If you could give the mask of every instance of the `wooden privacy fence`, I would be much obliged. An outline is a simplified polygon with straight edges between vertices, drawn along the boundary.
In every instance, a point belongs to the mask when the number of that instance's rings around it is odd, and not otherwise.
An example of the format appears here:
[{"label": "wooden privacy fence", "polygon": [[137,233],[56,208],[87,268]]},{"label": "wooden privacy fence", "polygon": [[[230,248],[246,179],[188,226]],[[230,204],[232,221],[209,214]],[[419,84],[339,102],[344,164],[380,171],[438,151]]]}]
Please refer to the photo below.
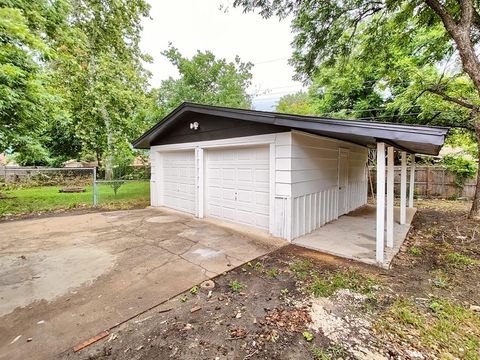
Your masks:
[{"label": "wooden privacy fence", "polygon": [[[455,182],[455,176],[442,166],[417,166],[415,168],[415,196],[419,197],[438,198],[455,198],[462,197],[470,199],[474,197],[476,182],[476,178],[466,180],[463,188],[459,188]],[[395,195],[398,196],[400,191],[400,166],[394,166]],[[376,191],[376,171],[375,167],[369,167],[370,174],[369,178],[372,182],[369,186],[369,194],[371,195],[372,188]],[[408,166],[407,171],[407,182],[408,184],[410,170]]]}]

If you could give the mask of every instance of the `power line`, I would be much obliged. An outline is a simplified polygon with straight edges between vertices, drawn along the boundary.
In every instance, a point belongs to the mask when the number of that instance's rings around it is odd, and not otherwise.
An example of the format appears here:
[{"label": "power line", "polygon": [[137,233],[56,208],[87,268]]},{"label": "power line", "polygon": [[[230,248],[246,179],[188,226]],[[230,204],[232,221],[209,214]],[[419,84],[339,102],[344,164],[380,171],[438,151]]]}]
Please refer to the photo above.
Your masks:
[{"label": "power line", "polygon": [[290,59],[288,57],[286,58],[281,58],[271,59],[263,61],[258,61],[260,62],[253,63],[253,65],[257,65],[270,63],[275,62],[282,61]]},{"label": "power line", "polygon": [[297,87],[301,85],[299,84],[297,85],[289,85],[274,87],[268,87],[268,89],[279,89],[286,88]]},{"label": "power line", "polygon": [[298,90],[300,90],[304,89],[302,85],[300,84],[294,84],[286,86],[269,87],[265,87],[265,89],[261,92],[267,92],[273,90],[281,89],[294,88],[298,88]]},{"label": "power line", "polygon": [[[388,87],[396,86],[397,85],[409,84],[412,82],[410,81],[401,81],[392,83],[387,82],[385,85]],[[268,89],[277,89],[293,87],[300,86],[300,84],[298,85],[290,85],[270,87],[265,87]],[[381,83],[381,80],[367,80],[362,82],[365,84],[366,83]],[[348,90],[363,89],[366,87],[362,85],[361,86],[350,88]],[[319,88],[323,88],[320,85]],[[327,86],[324,87],[328,87],[328,84]]]},{"label": "power line", "polygon": [[[407,116],[417,116],[423,114],[422,112],[413,112],[411,113],[404,113],[393,115],[384,115],[367,117],[363,117],[352,119],[353,120],[369,120],[383,118],[395,118]],[[439,113],[447,113],[456,112],[453,110],[443,110],[441,111],[434,111],[432,112]],[[318,116],[316,117],[324,116],[330,114],[336,114],[334,113],[325,113],[321,114],[316,114],[311,116]]]},{"label": "power line", "polygon": [[256,99],[252,99],[256,102],[262,102],[274,100],[280,100],[280,98],[276,97],[271,97],[273,98],[268,98]]},{"label": "power line", "polygon": [[282,94],[287,95],[291,94],[291,91],[285,90],[287,91],[270,92],[263,94],[261,94],[257,96],[254,96],[258,98],[259,97],[269,95],[280,95]]},{"label": "power line", "polygon": [[[349,109],[344,108],[337,111],[323,113],[319,113],[311,114],[311,116],[321,117],[324,116],[326,117],[338,115],[344,111],[347,116],[349,113],[360,112],[365,112],[376,111],[387,110],[387,108],[374,108],[357,110]],[[408,116],[416,116],[424,114],[424,112],[406,112],[408,113],[403,113],[388,115],[369,116],[359,117],[351,120],[372,120],[384,118],[396,118]],[[438,110],[436,111],[432,110],[431,113],[455,113],[455,110]],[[261,102],[274,100],[278,100],[278,98],[267,98],[263,99],[255,100],[255,102]]]},{"label": "power line", "polygon": [[[347,90],[327,90],[322,93],[319,93],[319,95],[329,94],[342,95],[348,91],[349,92],[356,90],[365,90],[366,86],[360,86],[356,87],[351,87]],[[412,82],[406,81],[401,82],[391,83],[386,84],[386,90],[391,87],[399,85],[409,84]],[[290,85],[292,86],[271,87],[266,89],[265,92],[268,90],[272,90],[286,88],[293,88],[297,85]],[[268,93],[257,95],[252,95],[255,97],[259,97],[263,95],[283,94],[283,93],[287,94],[291,93],[286,91],[284,92],[278,92]],[[366,81],[363,83],[374,83],[380,81],[374,80],[370,81]],[[296,92],[304,91],[305,89],[308,93],[308,89],[300,88]],[[328,86],[324,87],[328,89]],[[320,86],[319,89],[323,89]]]},{"label": "power line", "polygon": [[[389,108],[383,107],[381,108],[376,108],[358,109],[351,109],[343,108],[337,111],[327,112],[329,113],[322,113],[325,114],[337,114],[341,112],[353,113],[360,112],[382,111],[390,110],[388,109]],[[420,105],[414,105],[414,107],[418,106]],[[395,110],[396,109],[391,109],[391,110]]]},{"label": "power line", "polygon": [[[338,115],[344,111],[347,116],[349,113],[364,112],[376,111],[389,110],[386,108],[380,108],[360,109],[356,110],[343,108],[337,111],[322,113],[311,114],[311,116],[321,117],[324,116],[326,117],[334,115]],[[353,120],[371,120],[383,118],[395,118],[409,116],[416,116],[424,114],[424,112],[406,112],[408,113],[403,113],[388,115],[380,115],[376,116],[360,117],[352,119]],[[432,110],[431,113],[455,113],[455,110]],[[274,100],[278,100],[278,98],[265,98],[263,99],[255,99],[256,102],[260,102]]]}]

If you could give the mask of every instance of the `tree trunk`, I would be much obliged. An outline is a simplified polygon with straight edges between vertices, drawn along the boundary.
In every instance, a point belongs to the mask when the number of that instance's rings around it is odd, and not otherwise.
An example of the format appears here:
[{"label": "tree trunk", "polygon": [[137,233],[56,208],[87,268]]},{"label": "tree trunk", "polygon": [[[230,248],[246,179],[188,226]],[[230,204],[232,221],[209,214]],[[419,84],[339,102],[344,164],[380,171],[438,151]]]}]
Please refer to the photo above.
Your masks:
[{"label": "tree trunk", "polygon": [[474,11],[474,5],[472,0],[461,0],[460,3],[462,11],[460,19],[456,20],[450,12],[437,0],[424,0],[427,5],[438,15],[444,25],[445,28],[455,42],[462,64],[462,68],[472,80],[477,91],[480,96],[480,62],[476,53],[474,44],[472,41],[472,30]]},{"label": "tree trunk", "polygon": [[475,87],[480,96],[480,63],[477,56],[475,52],[475,48],[470,39],[470,31],[466,32],[467,31],[458,30],[453,33],[453,38],[457,46],[461,60],[463,69],[469,76],[474,84]]},{"label": "tree trunk", "polygon": [[104,121],[107,135],[107,152],[104,164],[105,166],[105,180],[112,180],[113,176],[113,141],[111,131],[109,114],[105,106],[102,105],[100,110]]},{"label": "tree trunk", "polygon": [[[474,44],[472,41],[472,29],[475,12],[474,2],[471,0],[460,0],[459,2],[461,9],[461,17],[457,21],[453,16],[439,0],[424,0],[427,5],[438,15],[443,23],[445,28],[455,42],[462,64],[462,68],[471,79],[479,95],[480,95],[480,62],[475,50]],[[477,173],[477,177],[476,188],[471,210],[470,211],[469,218],[480,220],[480,161],[479,161]],[[480,108],[477,104],[463,105],[458,102],[456,103],[471,110],[476,134],[479,160],[480,160],[480,116],[479,112]]]},{"label": "tree trunk", "polygon": [[95,154],[97,163],[97,167],[101,167],[103,165],[102,162],[101,155],[99,151],[97,150],[96,149]]},{"label": "tree trunk", "polygon": [[476,188],[471,209],[469,214],[469,218],[477,220],[480,220],[480,119],[478,115],[475,119],[475,128],[477,143],[478,153],[478,157],[479,161],[477,165],[478,167],[477,173]]}]

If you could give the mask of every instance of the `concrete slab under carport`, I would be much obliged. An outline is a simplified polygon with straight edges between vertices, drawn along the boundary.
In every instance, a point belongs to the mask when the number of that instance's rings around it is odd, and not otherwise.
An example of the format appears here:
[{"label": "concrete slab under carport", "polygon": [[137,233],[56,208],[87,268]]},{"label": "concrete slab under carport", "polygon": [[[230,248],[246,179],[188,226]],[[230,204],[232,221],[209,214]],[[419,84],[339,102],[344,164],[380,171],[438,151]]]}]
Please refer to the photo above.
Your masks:
[{"label": "concrete slab under carport", "polygon": [[242,234],[231,229],[179,213],[150,208],[150,209],[63,216],[0,223],[0,359],[50,358],[104,330],[176,295],[207,279],[276,249],[286,243],[264,235],[256,236],[255,232]]},{"label": "concrete slab under carport", "polygon": [[293,244],[337,256],[358,261],[369,264],[378,265],[388,269],[395,255],[397,254],[407,235],[417,208],[407,208],[406,217],[407,223],[403,225],[399,225],[400,211],[398,207],[394,207],[394,246],[391,248],[385,246],[385,260],[383,264],[376,263],[376,206],[367,204],[337,219],[306,235],[293,240]]}]

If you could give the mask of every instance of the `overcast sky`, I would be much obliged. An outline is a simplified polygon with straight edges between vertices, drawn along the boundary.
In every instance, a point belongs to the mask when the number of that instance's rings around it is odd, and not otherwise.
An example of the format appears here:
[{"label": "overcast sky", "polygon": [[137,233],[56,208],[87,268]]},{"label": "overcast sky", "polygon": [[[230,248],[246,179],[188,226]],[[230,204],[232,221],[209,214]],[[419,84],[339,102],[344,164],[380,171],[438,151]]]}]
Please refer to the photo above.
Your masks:
[{"label": "overcast sky", "polygon": [[[151,4],[151,19],[145,19],[141,43],[142,49],[153,57],[154,62],[146,67],[153,73],[151,85],[158,88],[162,79],[179,76],[174,67],[160,54],[171,42],[184,55],[190,57],[198,50],[210,50],[217,56],[231,61],[238,54],[243,62],[249,61],[255,64],[253,68],[253,83],[248,92],[257,94],[254,100],[254,108],[264,110],[274,110],[274,105],[282,95],[295,92],[301,88],[301,84],[292,80],[293,69],[286,63],[291,54],[291,41],[290,24],[288,20],[280,21],[276,18],[265,20],[257,14],[248,13],[244,14],[241,9],[229,6],[231,0],[149,0]],[[220,9],[221,5],[229,9]]]}]

